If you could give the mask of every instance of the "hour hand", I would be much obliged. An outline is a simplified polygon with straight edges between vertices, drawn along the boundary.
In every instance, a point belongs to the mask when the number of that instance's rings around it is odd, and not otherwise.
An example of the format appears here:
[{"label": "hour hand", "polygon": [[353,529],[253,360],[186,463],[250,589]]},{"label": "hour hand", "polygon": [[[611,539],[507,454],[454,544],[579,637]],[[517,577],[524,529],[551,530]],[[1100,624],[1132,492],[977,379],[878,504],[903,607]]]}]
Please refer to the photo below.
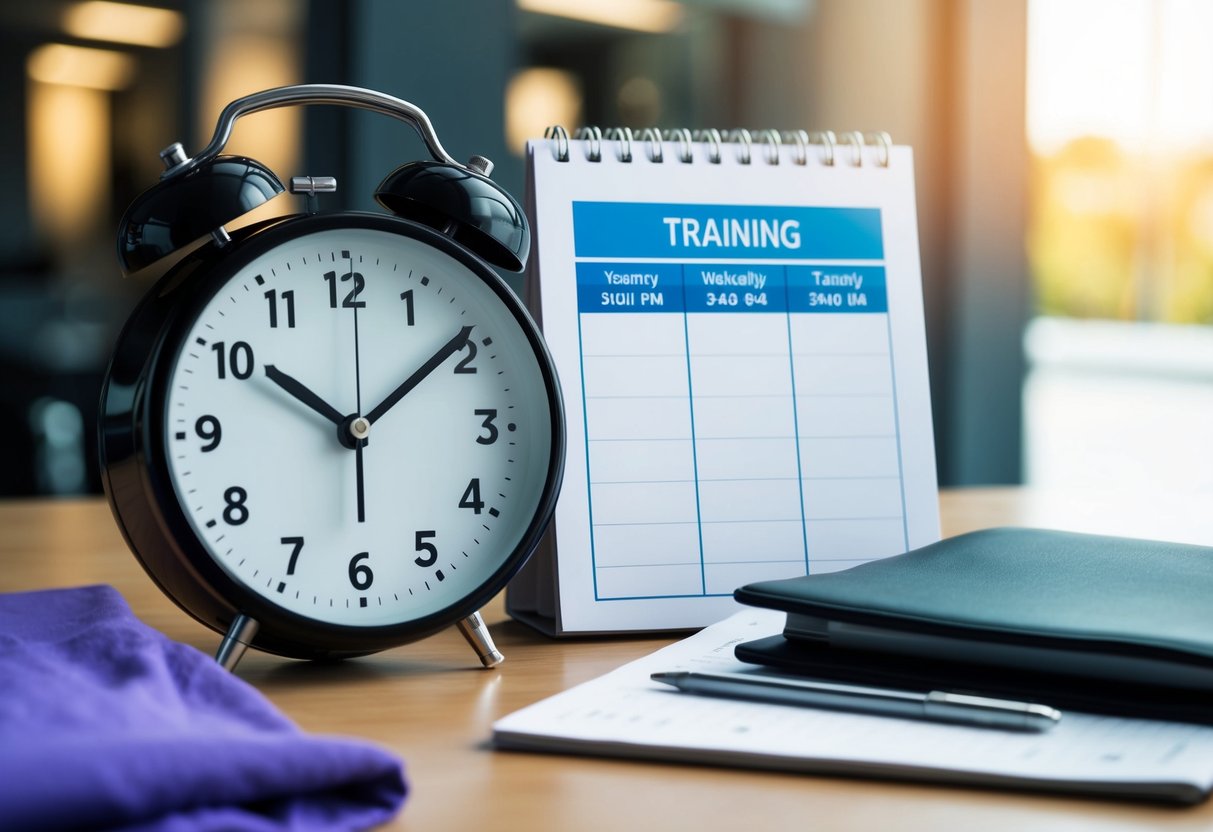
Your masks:
[{"label": "hour hand", "polygon": [[268,378],[292,396],[318,413],[336,425],[340,425],[345,417],[310,389],[293,377],[277,369],[275,365],[267,364],[264,369]]}]

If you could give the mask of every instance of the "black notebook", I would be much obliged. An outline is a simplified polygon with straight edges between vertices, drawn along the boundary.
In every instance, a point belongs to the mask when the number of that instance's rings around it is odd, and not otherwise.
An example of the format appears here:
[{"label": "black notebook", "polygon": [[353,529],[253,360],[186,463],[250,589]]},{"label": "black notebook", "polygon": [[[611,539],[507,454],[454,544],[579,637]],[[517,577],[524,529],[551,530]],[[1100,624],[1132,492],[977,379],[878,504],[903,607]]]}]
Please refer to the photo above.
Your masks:
[{"label": "black notebook", "polygon": [[1180,544],[1029,529],[1003,528],[970,533],[842,572],[750,584],[734,593],[739,602],[789,613],[783,635],[741,644],[735,649],[738,659],[829,679],[923,690],[963,690],[1094,712],[1213,723],[1213,548]]}]

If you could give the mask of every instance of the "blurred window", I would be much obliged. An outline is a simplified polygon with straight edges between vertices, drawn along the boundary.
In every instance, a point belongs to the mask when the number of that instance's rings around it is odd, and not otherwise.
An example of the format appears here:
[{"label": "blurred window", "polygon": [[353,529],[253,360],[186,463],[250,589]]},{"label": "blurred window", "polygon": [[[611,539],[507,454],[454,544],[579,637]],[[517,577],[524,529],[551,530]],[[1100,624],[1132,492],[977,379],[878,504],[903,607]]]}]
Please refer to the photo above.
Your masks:
[{"label": "blurred window", "polygon": [[1027,330],[1028,373],[1024,391],[1024,478],[1036,485],[1093,488],[1213,490],[1213,350],[1213,224],[1213,54],[1207,39],[1213,28],[1213,3],[1197,0],[1029,0],[1028,131],[1032,165],[1028,247],[1038,315]]},{"label": "blurred window", "polygon": [[1213,27],[1213,3],[1195,0],[1035,0],[1029,5],[1028,130],[1033,166],[1029,253],[1040,313],[1048,315],[1189,323],[1213,321],[1213,53],[1207,38]]}]

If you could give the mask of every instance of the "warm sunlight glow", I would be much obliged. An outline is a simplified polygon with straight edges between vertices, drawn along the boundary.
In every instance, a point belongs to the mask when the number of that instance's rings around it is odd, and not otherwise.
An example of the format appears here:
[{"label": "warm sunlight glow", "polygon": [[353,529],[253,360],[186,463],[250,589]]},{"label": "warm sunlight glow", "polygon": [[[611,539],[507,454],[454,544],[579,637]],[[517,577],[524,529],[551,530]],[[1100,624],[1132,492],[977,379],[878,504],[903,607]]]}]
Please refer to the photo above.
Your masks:
[{"label": "warm sunlight glow", "polygon": [[1170,147],[1198,145],[1213,140],[1213,50],[1208,47],[1209,32],[1213,31],[1213,3],[1197,0],[1029,0],[1028,101],[1028,136],[1037,152],[1053,153],[1068,141],[1083,136],[1102,136],[1134,150],[1146,144]]},{"label": "warm sunlight glow", "polygon": [[1213,51],[1206,42],[1213,29],[1213,2],[1194,0],[1029,0],[1028,133],[1033,163],[1029,252],[1038,309],[1046,315],[1198,323],[1213,323]]},{"label": "warm sunlight glow", "polygon": [[63,44],[46,44],[34,50],[27,59],[27,73],[32,80],[52,84],[75,86],[98,90],[116,90],[125,88],[134,77],[135,61],[130,55],[118,51],[71,46]]},{"label": "warm sunlight glow", "polygon": [[184,32],[184,19],[181,13],[172,10],[100,0],[90,0],[69,6],[63,14],[62,25],[67,33],[79,38],[161,48],[176,44]]},{"label": "warm sunlight glow", "polygon": [[103,92],[76,85],[46,84],[33,81],[28,85],[26,118],[29,158],[27,167],[31,209],[36,228],[59,247],[69,250],[87,238],[107,211],[110,195],[110,156],[111,126],[108,96]]},{"label": "warm sunlight glow", "polygon": [[670,0],[575,0],[517,0],[518,7],[523,10],[645,32],[670,32],[682,22],[683,10],[679,4]]},{"label": "warm sunlight glow", "polygon": [[542,137],[547,126],[561,125],[571,132],[581,121],[581,94],[575,78],[566,71],[549,68],[531,68],[518,72],[510,81],[506,90],[506,138],[509,149],[520,156],[524,153],[527,140]]}]

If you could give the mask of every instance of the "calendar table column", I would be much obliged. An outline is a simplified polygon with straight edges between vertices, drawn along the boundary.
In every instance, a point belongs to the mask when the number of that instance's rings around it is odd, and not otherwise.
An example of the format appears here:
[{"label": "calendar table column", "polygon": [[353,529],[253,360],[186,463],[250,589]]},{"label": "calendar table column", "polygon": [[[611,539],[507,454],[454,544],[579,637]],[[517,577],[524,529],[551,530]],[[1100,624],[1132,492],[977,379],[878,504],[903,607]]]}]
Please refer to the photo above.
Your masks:
[{"label": "calendar table column", "polygon": [[596,599],[702,595],[703,572],[701,560],[681,270],[678,265],[580,261],[577,265],[579,317],[593,567]]},{"label": "calendar table column", "polygon": [[803,479],[803,504],[810,573],[836,571],[866,560],[906,551],[908,547],[886,284],[883,266],[787,266],[789,327],[796,394],[800,468]]},{"label": "calendar table column", "polygon": [[729,594],[744,582],[804,575],[806,559],[797,452],[793,381],[789,352],[784,266],[773,265],[685,265],[684,270],[690,384],[698,479],[698,492],[706,594]]}]

